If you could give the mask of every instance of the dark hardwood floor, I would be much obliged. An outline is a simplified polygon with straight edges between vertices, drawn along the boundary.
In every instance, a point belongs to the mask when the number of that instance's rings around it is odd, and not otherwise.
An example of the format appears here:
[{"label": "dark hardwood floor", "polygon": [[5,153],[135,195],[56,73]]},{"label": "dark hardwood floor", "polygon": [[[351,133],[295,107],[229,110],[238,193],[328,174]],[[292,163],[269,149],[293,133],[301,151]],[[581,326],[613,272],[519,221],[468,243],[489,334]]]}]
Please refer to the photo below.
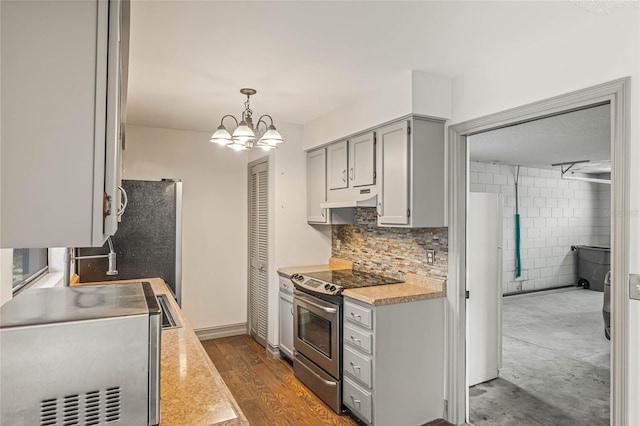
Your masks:
[{"label": "dark hardwood floor", "polygon": [[201,342],[216,367],[252,426],[287,426],[323,426],[327,425],[354,426],[360,424],[346,415],[337,415],[294,377],[292,365],[284,359],[274,359],[268,356],[264,348],[248,335],[244,335],[205,341]]}]

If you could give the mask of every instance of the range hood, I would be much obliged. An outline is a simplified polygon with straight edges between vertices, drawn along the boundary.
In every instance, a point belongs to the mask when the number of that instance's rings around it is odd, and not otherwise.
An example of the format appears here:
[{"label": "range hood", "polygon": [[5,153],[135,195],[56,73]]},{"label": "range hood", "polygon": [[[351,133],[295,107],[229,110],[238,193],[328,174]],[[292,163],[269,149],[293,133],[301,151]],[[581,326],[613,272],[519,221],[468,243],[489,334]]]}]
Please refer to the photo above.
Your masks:
[{"label": "range hood", "polygon": [[367,190],[368,192],[358,195],[354,197],[350,197],[343,200],[337,201],[330,201],[320,204],[320,208],[327,209],[356,208],[354,207],[376,207],[377,201],[377,193],[374,191]]}]

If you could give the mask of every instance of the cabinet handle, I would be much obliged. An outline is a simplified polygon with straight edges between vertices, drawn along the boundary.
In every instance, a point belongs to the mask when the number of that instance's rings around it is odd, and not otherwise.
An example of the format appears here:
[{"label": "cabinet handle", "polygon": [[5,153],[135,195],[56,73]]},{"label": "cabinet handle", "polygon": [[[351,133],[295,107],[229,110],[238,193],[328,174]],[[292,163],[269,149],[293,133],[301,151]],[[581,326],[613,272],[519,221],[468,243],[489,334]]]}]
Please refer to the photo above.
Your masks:
[{"label": "cabinet handle", "polygon": [[358,344],[359,346],[361,343],[361,339],[357,339],[353,336],[350,336],[350,337],[353,342]]},{"label": "cabinet handle", "polygon": [[350,168],[350,180],[354,180],[354,169],[352,168]]},{"label": "cabinet handle", "polygon": [[382,208],[381,208],[382,206],[380,202],[379,202],[376,207],[376,212],[378,217],[381,217],[382,215]]},{"label": "cabinet handle", "polygon": [[356,399],[355,398],[353,395],[350,396],[352,400],[355,404],[360,404],[361,402],[360,400]]},{"label": "cabinet handle", "polygon": [[357,314],[353,313],[355,312],[350,312],[350,315],[354,318],[356,318],[361,319],[361,315]]},{"label": "cabinet handle", "polygon": [[321,208],[321,214],[324,219],[325,216],[325,209],[323,208]]},{"label": "cabinet handle", "polygon": [[356,369],[361,370],[361,367],[357,365],[356,365],[352,362],[350,362],[350,364],[354,370]]},{"label": "cabinet handle", "polygon": [[122,216],[127,206],[128,202],[128,197],[125,189],[121,186],[117,186],[117,189],[121,192],[122,198],[119,208],[119,209],[116,214],[119,219]]},{"label": "cabinet handle", "polygon": [[294,315],[293,308],[293,307],[290,308],[291,312],[292,317]]},{"label": "cabinet handle", "polygon": [[346,177],[347,171],[345,170],[347,169],[343,170],[342,175],[342,181],[345,182],[346,182]]}]

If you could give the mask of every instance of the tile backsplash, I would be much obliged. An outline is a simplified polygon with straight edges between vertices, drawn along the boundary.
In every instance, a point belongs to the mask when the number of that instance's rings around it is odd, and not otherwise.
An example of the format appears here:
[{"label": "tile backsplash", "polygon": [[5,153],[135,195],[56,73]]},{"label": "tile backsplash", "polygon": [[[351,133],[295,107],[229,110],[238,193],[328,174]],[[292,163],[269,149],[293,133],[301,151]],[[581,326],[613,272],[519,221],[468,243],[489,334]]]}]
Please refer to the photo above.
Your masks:
[{"label": "tile backsplash", "polygon": [[[356,269],[400,279],[404,279],[407,272],[412,272],[421,275],[446,279],[448,264],[448,228],[412,228],[378,227],[376,223],[376,213],[375,208],[356,208],[356,224],[350,225],[332,225],[332,257],[353,261]],[[435,250],[435,261],[433,265],[427,265],[427,250]]]}]

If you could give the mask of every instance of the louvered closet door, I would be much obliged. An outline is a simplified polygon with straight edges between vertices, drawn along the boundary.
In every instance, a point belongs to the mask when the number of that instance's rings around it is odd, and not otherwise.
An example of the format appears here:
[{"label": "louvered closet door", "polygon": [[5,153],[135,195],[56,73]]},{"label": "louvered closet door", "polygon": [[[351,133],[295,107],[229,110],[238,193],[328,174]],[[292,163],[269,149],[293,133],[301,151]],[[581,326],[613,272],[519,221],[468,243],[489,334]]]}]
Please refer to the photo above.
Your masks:
[{"label": "louvered closet door", "polygon": [[249,298],[249,311],[250,333],[261,345],[266,346],[267,336],[268,301],[268,168],[266,162],[252,167],[250,179],[250,233],[249,237],[250,253]]}]

